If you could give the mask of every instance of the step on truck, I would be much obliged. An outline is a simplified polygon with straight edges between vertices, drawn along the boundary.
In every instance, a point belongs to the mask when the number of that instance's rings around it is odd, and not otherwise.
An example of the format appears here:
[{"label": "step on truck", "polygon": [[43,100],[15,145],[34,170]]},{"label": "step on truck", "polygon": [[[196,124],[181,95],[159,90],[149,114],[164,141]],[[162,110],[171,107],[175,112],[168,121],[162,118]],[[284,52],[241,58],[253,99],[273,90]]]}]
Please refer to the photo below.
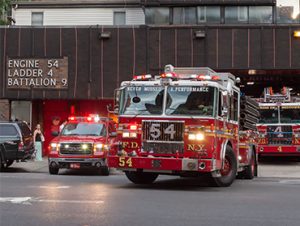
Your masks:
[{"label": "step on truck", "polygon": [[116,90],[114,111],[118,116],[117,140],[119,143],[118,148],[111,149],[108,158],[109,166],[122,170],[130,181],[137,184],[146,184],[154,182],[159,174],[197,177],[202,174],[209,175],[209,179],[217,186],[230,186],[237,176],[251,180],[256,174],[256,145],[255,140],[256,132],[244,124],[243,129],[239,126],[240,103],[240,90],[236,84],[237,80],[231,73],[217,73],[209,68],[175,68],[171,65],[166,65],[164,73],[158,76],[144,75],[134,76],[132,81],[125,81],[121,83],[121,87]]},{"label": "step on truck", "polygon": [[258,142],[258,156],[300,156],[300,98],[296,96],[292,96],[290,92],[292,90],[287,87],[283,87],[280,92],[276,92],[270,87],[266,87],[264,91],[263,97],[257,100],[259,104],[260,118],[257,127],[259,133]]}]

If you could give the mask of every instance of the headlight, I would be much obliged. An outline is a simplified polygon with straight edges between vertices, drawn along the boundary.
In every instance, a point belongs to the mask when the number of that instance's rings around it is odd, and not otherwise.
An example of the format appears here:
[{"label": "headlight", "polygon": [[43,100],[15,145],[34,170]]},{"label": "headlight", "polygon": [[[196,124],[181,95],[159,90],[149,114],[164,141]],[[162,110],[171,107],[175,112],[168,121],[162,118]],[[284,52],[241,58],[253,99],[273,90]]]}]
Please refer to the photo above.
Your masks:
[{"label": "headlight", "polygon": [[196,134],[196,140],[200,140],[198,141],[204,140],[204,134],[200,133]]},{"label": "headlight", "polygon": [[88,149],[88,145],[87,144],[83,144],[82,147],[83,150],[87,150]]},{"label": "headlight", "polygon": [[108,149],[108,145],[100,143],[95,143],[94,146],[94,150],[93,148],[94,152],[94,155],[103,155],[105,151],[109,150]]},{"label": "headlight", "polygon": [[260,133],[259,136],[261,138],[265,138],[265,134]]},{"label": "headlight", "polygon": [[123,132],[123,138],[127,138],[131,135],[130,134],[129,132]]},{"label": "headlight", "polygon": [[58,143],[50,143],[50,152],[58,152],[59,150],[60,144]]},{"label": "headlight", "polygon": [[136,138],[137,137],[137,133],[135,132],[123,132],[122,137],[125,138]]},{"label": "headlight", "polygon": [[198,133],[196,134],[189,134],[188,137],[189,140],[195,140],[200,141],[204,140],[204,134],[202,133]]},{"label": "headlight", "polygon": [[196,140],[196,135],[194,134],[189,134],[188,137],[189,140]]},{"label": "headlight", "polygon": [[59,145],[56,143],[52,143],[50,144],[51,148],[55,148]]}]

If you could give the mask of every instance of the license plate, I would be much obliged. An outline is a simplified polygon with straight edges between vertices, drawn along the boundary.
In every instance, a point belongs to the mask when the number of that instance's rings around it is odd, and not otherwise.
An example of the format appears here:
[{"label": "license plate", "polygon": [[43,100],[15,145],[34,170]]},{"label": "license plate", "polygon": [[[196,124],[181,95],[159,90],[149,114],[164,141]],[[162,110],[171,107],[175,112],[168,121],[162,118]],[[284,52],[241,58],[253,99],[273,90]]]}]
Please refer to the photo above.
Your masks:
[{"label": "license plate", "polygon": [[70,168],[75,169],[79,169],[80,167],[80,163],[71,163],[70,166]]}]

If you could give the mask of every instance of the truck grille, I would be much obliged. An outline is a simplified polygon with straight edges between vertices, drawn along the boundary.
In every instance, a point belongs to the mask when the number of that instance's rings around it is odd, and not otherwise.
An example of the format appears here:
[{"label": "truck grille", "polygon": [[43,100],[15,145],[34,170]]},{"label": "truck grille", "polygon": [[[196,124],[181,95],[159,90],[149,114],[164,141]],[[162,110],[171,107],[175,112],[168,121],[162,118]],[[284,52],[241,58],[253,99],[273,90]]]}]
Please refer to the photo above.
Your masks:
[{"label": "truck grille", "polygon": [[277,145],[291,145],[292,143],[292,126],[268,126],[267,128],[267,132],[268,144]]},{"label": "truck grille", "polygon": [[[61,143],[60,146],[60,154],[69,155],[88,155],[92,154],[93,146],[91,143]],[[85,149],[83,149],[83,145],[87,145],[87,148]]]},{"label": "truck grille", "polygon": [[184,150],[184,144],[182,143],[152,143],[144,142],[143,145],[143,150],[149,152],[149,154],[175,154],[178,152],[179,154],[183,154]]},{"label": "truck grille", "polygon": [[158,141],[177,142],[182,142],[183,140],[184,128],[184,121],[163,121],[158,120],[154,121],[144,121],[142,122],[143,132],[143,141]]},{"label": "truck grille", "polygon": [[184,121],[162,121],[159,120],[155,121],[143,121],[143,149],[151,154],[163,154],[161,155],[168,154],[166,155],[172,154],[176,154],[177,151],[180,154],[182,154],[184,150],[184,144],[183,140],[184,130]]}]

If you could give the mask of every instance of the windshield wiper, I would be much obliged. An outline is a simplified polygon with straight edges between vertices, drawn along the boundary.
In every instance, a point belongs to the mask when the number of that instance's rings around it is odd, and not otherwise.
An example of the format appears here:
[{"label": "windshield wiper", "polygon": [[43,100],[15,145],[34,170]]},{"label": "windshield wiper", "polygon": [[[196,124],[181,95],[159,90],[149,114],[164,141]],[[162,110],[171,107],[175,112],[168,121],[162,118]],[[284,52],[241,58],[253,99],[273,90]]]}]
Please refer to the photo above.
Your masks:
[{"label": "windshield wiper", "polygon": [[148,112],[148,110],[146,109],[142,109],[144,110],[138,110],[140,111],[131,118],[132,119],[133,119],[140,115],[144,112]]}]

